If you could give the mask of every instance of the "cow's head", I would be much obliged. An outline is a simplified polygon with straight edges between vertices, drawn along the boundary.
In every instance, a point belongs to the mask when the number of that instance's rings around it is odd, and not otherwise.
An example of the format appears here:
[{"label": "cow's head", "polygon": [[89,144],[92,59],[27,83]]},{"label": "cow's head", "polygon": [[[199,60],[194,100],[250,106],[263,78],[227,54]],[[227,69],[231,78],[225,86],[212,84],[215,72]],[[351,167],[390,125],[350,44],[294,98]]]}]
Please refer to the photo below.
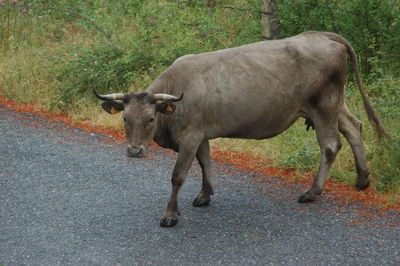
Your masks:
[{"label": "cow's head", "polygon": [[111,114],[116,114],[123,111],[123,115],[127,148],[127,157],[143,157],[147,156],[147,150],[154,136],[156,130],[158,115],[160,113],[167,115],[172,114],[175,110],[174,102],[181,101],[183,94],[179,97],[167,94],[152,94],[148,92],[134,93],[130,93],[124,94],[120,93],[105,95],[100,95],[93,91],[97,98],[103,101],[102,108],[107,112]]}]

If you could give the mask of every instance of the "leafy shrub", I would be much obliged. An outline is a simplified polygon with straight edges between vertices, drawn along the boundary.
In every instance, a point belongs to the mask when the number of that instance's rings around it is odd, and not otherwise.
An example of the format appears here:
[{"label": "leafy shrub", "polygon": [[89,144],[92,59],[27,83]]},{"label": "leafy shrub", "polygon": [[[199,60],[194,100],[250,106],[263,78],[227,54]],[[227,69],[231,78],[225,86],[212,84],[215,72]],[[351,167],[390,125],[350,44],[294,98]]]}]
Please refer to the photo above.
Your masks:
[{"label": "leafy shrub", "polygon": [[382,192],[393,192],[400,193],[400,136],[396,135],[389,139],[388,139],[379,144],[376,150],[376,156],[373,162],[374,175],[377,177],[377,189]]},{"label": "leafy shrub", "polygon": [[288,157],[283,160],[283,164],[284,166],[289,168],[306,169],[308,170],[314,168],[320,156],[320,151],[317,145],[312,145],[306,144],[305,146],[301,147],[297,154]]},{"label": "leafy shrub", "polygon": [[[374,106],[381,118],[387,120],[390,124],[390,120],[398,120],[400,112],[400,79],[387,75],[382,77],[377,77],[374,73],[368,77],[366,84],[366,89],[369,95],[374,102]],[[377,74],[379,76],[382,74]]]},{"label": "leafy shrub", "polygon": [[354,0],[350,1],[344,0],[326,1],[286,0],[282,0],[278,2],[281,30],[283,37],[290,36],[308,30],[333,31],[338,33],[345,37],[351,42],[361,59],[362,72],[368,74],[372,72],[372,67],[370,63],[371,58],[379,60],[381,64],[386,64],[386,68],[400,75],[400,55],[398,51],[400,44],[400,2],[396,0]]},{"label": "leafy shrub", "polygon": [[[61,90],[63,103],[69,104],[79,99],[88,97],[92,98],[91,93],[93,88],[100,92],[128,91],[133,84],[143,89],[148,85],[148,80],[137,85],[137,80],[141,81],[143,76],[149,75],[153,78],[179,57],[191,53],[197,53],[224,48],[249,42],[260,39],[260,34],[255,35],[249,33],[259,31],[260,27],[257,20],[246,18],[250,23],[242,29],[238,26],[231,26],[239,23],[243,23],[243,19],[238,21],[239,14],[227,9],[215,9],[213,14],[209,15],[209,10],[199,5],[184,5],[173,2],[166,2],[158,3],[153,0],[140,5],[140,13],[135,16],[131,13],[132,22],[126,27],[133,27],[134,31],[126,30],[119,37],[118,47],[106,46],[101,43],[91,48],[79,47],[68,52],[72,59],[61,65],[60,74],[58,78],[63,85]],[[103,9],[115,8],[115,3],[95,9],[96,16],[100,18],[104,16]],[[248,29],[254,25],[254,29]],[[93,5],[99,4],[95,1]],[[240,35],[240,39],[235,36]]]},{"label": "leafy shrub", "polygon": [[77,59],[71,60],[64,66],[58,79],[66,85],[62,88],[63,102],[68,103],[72,102],[78,98],[87,97],[91,98],[93,88],[101,93],[105,93],[118,91],[127,92],[135,74],[142,73],[149,69],[155,60],[149,55],[136,52],[126,52],[114,47],[98,47],[94,49],[81,49],[80,54]]}]

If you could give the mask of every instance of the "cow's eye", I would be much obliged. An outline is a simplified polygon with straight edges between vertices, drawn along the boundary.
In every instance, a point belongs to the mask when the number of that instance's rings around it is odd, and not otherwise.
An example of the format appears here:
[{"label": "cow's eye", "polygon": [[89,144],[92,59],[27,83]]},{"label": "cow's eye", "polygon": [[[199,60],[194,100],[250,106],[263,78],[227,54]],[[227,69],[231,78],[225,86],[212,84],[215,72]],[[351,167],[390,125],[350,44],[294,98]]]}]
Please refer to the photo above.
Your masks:
[{"label": "cow's eye", "polygon": [[150,123],[154,121],[154,118],[150,118],[149,121]]},{"label": "cow's eye", "polygon": [[124,122],[128,122],[127,121],[126,117],[123,117]]}]

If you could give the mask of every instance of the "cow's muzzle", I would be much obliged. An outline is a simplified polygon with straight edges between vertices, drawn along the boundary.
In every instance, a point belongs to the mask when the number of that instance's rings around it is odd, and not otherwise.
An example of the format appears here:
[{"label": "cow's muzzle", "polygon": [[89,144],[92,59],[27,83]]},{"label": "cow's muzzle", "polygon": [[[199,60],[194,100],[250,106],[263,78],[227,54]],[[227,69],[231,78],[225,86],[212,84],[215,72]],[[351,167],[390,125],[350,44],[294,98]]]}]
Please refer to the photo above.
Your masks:
[{"label": "cow's muzzle", "polygon": [[128,156],[126,157],[136,158],[140,158],[148,156],[146,150],[142,147],[138,147],[128,146],[126,155]]}]

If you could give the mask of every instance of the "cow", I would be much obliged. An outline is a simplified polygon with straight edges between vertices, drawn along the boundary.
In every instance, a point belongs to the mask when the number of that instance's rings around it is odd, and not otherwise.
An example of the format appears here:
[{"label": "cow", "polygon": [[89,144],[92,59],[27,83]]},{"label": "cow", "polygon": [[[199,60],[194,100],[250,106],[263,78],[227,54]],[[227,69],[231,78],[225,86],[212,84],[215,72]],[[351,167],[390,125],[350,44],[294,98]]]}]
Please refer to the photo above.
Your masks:
[{"label": "cow", "polygon": [[193,202],[194,207],[201,207],[210,205],[213,189],[210,170],[210,154],[209,139],[221,138],[267,139],[282,133],[300,118],[305,118],[307,127],[312,126],[315,130],[321,153],[319,169],[310,188],[299,197],[298,202],[303,203],[313,202],[322,191],[330,169],[341,146],[339,131],[347,139],[354,155],[357,174],[356,189],[365,190],[369,184],[367,163],[361,134],[362,124],[349,110],[344,101],[344,90],[347,73],[347,61],[349,56],[351,62],[357,87],[361,95],[368,118],[380,137],[386,135],[384,127],[378,118],[369,101],[361,83],[356,55],[350,43],[344,38],[334,33],[324,32],[306,32],[285,39],[263,41],[237,47],[180,57],[169,67],[143,92],[100,95],[93,91],[98,99],[102,100],[102,107],[106,112],[113,114],[123,111],[128,157],[146,157],[148,148],[153,139],[159,146],[179,152],[172,174],[172,193],[160,223],[161,227],[171,227],[176,225],[180,216],[178,205],[178,195],[194,159],[198,160],[202,170],[202,188]]}]

